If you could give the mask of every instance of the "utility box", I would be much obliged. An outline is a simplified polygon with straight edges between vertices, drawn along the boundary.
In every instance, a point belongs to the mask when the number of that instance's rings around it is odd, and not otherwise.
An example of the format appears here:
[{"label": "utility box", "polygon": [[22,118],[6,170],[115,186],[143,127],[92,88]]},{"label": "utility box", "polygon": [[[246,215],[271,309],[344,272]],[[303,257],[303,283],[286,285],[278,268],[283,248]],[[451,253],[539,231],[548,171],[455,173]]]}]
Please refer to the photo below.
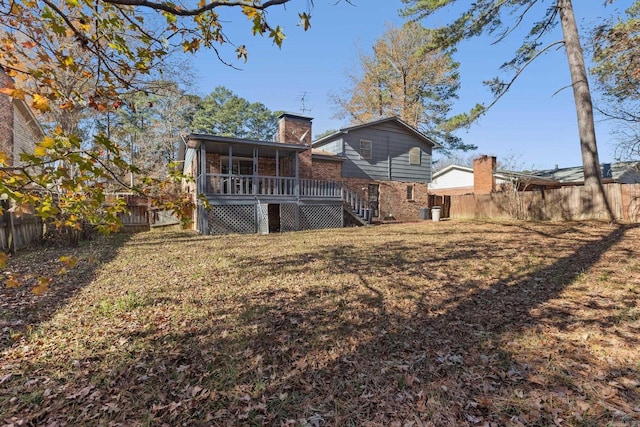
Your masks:
[{"label": "utility box", "polygon": [[429,212],[430,208],[426,207],[424,208],[420,208],[420,218],[421,220],[425,220],[429,219]]}]

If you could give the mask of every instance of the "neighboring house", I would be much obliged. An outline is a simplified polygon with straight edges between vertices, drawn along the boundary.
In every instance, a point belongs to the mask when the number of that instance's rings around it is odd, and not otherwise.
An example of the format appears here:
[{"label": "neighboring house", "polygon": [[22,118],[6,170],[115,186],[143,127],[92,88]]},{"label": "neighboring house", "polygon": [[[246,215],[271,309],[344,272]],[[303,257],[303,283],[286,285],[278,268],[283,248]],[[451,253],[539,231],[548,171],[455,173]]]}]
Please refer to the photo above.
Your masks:
[{"label": "neighboring house", "polygon": [[[8,166],[20,166],[20,154],[24,152],[32,154],[36,144],[44,137],[44,132],[29,106],[22,100],[12,98],[4,94],[0,94],[0,150],[8,157]],[[5,88],[13,88],[13,80],[0,67],[0,87]]]},{"label": "neighboring house", "polygon": [[[450,165],[433,174],[432,180],[428,185],[429,194],[440,195],[461,195],[474,193],[475,185],[475,179],[474,168],[457,165]],[[488,181],[489,188],[496,186],[506,185],[510,182],[506,177],[501,174],[496,172],[493,176],[493,181]]]},{"label": "neighboring house", "polygon": [[[33,153],[36,144],[44,138],[44,132],[28,105],[22,100],[12,98],[0,92],[0,152],[5,160],[2,166],[8,168],[21,166],[20,153]],[[41,240],[43,233],[43,226],[41,220],[32,215],[23,215],[18,218],[8,209],[10,204],[5,195],[0,194],[0,207],[2,211],[0,215],[0,251],[15,251],[28,246],[33,243]],[[0,88],[13,88],[14,84],[13,80],[0,66]]]},{"label": "neighboring house", "polygon": [[503,188],[511,183],[513,177],[512,172],[500,172],[496,171],[496,158],[491,156],[482,156],[473,160],[473,168],[456,165],[450,165],[433,174],[432,180],[428,185],[428,189],[430,194],[441,196],[446,195],[483,194],[491,193],[498,188]]},{"label": "neighboring house", "polygon": [[[550,189],[583,184],[583,167],[559,168],[548,170],[534,171],[527,173],[502,170],[496,170],[496,158],[491,156],[482,156],[474,160],[473,168],[455,165],[449,166],[433,174],[433,178],[429,186],[429,193],[435,195],[442,196],[446,195],[450,196],[468,194],[484,194],[516,188],[520,190]],[[604,183],[640,183],[640,162],[602,163],[601,168]]]},{"label": "neighboring house", "polygon": [[[380,220],[393,219],[404,221],[418,220],[420,216],[420,208],[428,205],[427,183],[431,181],[431,167],[432,151],[437,145],[434,141],[396,117],[392,117],[341,129],[314,142],[312,146],[317,150],[332,154],[342,161],[341,174],[330,178],[342,180],[348,188],[366,200],[371,210],[371,216]],[[322,168],[316,168],[316,162],[314,157],[314,175],[319,174]]]},{"label": "neighboring house", "polygon": [[199,232],[207,234],[271,232],[340,227],[353,222],[366,223],[375,218],[391,217],[402,220],[419,219],[419,206],[427,203],[426,184],[431,178],[431,151],[435,143],[400,120],[392,118],[343,129],[311,144],[311,118],[288,113],[279,116],[277,141],[259,141],[199,134],[188,135],[179,157],[184,163],[184,172],[194,177],[193,182],[185,183],[186,190],[199,197],[206,197],[209,207],[199,201],[193,217],[194,226]]},{"label": "neighboring house", "polygon": [[[640,183],[640,161],[630,161],[628,162],[604,163],[600,165],[603,181],[603,183],[610,183],[633,184]],[[570,185],[582,185],[584,180],[583,169],[582,165],[577,167],[563,168],[557,168],[549,170],[543,170],[534,172],[536,176],[552,180],[557,182],[563,186]]]}]

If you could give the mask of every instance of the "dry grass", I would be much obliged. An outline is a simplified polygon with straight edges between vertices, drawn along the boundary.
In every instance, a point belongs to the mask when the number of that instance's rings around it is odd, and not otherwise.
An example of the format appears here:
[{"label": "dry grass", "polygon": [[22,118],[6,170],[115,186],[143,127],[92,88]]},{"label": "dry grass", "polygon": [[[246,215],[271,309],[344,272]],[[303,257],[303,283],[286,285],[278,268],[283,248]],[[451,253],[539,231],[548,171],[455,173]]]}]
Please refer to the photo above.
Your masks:
[{"label": "dry grass", "polygon": [[[640,425],[640,248],[640,227],[582,223],[507,223],[450,221],[267,235],[207,237],[184,233],[169,234],[145,233],[126,238],[90,242],[75,252],[83,260],[75,270],[57,278],[50,293],[38,299],[6,289],[1,290],[0,321],[0,425],[128,425],[479,426],[559,425],[564,426]],[[53,269],[58,252],[51,250],[28,253],[11,260],[9,268],[19,272]]]}]

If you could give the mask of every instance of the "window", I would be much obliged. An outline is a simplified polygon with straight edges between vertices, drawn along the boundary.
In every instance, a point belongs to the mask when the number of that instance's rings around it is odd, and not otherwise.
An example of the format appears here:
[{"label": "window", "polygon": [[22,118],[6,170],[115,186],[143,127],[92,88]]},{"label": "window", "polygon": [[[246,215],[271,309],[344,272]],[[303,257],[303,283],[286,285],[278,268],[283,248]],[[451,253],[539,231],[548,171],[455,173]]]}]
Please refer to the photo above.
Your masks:
[{"label": "window", "polygon": [[408,185],[406,189],[407,193],[407,200],[414,200],[414,196],[415,186],[413,185]]},{"label": "window", "polygon": [[[253,175],[253,160],[248,158],[242,158],[234,157],[232,160],[232,174],[237,175]],[[229,174],[229,165],[227,156],[221,156],[221,174]]]},{"label": "window", "polygon": [[414,147],[410,149],[409,154],[409,161],[410,165],[420,165],[421,163],[421,152],[420,147]]},{"label": "window", "polygon": [[361,159],[372,159],[372,141],[366,140],[360,140],[360,155]]}]

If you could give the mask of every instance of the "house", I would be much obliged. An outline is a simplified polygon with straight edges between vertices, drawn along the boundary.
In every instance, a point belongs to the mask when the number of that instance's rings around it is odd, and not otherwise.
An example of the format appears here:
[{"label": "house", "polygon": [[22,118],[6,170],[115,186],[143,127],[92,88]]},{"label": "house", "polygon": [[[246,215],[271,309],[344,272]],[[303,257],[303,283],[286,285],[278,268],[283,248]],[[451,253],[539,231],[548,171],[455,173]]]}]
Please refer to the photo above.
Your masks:
[{"label": "house", "polygon": [[[600,164],[603,181],[603,183],[612,183],[631,184],[640,183],[640,161],[628,161],[626,162],[604,163]],[[534,175],[558,182],[561,186],[572,185],[582,185],[584,180],[583,169],[582,165],[577,167],[561,168],[557,167],[553,169],[536,171]]]},{"label": "house", "polygon": [[[433,174],[432,180],[429,184],[429,194],[441,196],[451,196],[469,194],[488,194],[493,192],[516,188],[520,191],[560,188],[564,186],[583,185],[583,167],[559,168],[528,172],[518,172],[496,169],[496,158],[492,156],[482,156],[474,159],[473,168],[456,165],[451,165]],[[601,163],[601,169],[604,183],[640,183],[640,162]]]},{"label": "house", "polygon": [[496,191],[496,188],[504,188],[513,182],[515,173],[508,171],[496,171],[497,162],[495,157],[491,156],[481,156],[473,160],[473,168],[459,165],[450,165],[433,174],[432,180],[428,185],[429,193],[435,195],[441,196],[446,195],[450,196],[455,195],[474,194],[487,194]]},{"label": "house", "polygon": [[[0,154],[3,160],[1,166],[8,168],[21,166],[20,153],[33,153],[36,144],[44,138],[44,132],[29,106],[22,100],[13,98],[0,93]],[[41,240],[43,232],[42,220],[31,215],[23,215],[19,218],[8,209],[11,205],[5,194],[0,194],[0,251],[15,251],[28,246],[34,242]],[[14,84],[13,80],[0,66],[0,88],[13,88]]]},{"label": "house", "polygon": [[260,141],[201,134],[190,134],[186,139],[178,157],[184,162],[184,173],[194,178],[193,182],[185,182],[185,189],[199,199],[204,197],[208,203],[199,202],[192,219],[195,229],[204,234],[271,232],[340,227],[353,223],[364,224],[376,218],[419,219],[419,205],[427,202],[426,184],[431,178],[431,151],[435,143],[397,118],[391,118],[343,129],[311,143],[312,118],[284,112],[278,119],[277,141]]},{"label": "house", "polygon": [[[7,158],[7,166],[18,166],[20,163],[20,154],[24,152],[33,153],[36,143],[44,138],[44,132],[30,108],[23,100],[12,98],[4,94],[0,94],[0,152],[4,153]],[[0,66],[0,87],[5,88],[12,88],[14,84],[13,79],[4,72]]]},{"label": "house", "polygon": [[[370,207],[372,219],[395,219],[401,221],[419,220],[420,216],[420,208],[428,205],[427,183],[431,181],[431,167],[432,151],[437,145],[434,141],[396,117],[392,117],[341,129],[312,143],[314,149],[330,153],[343,162],[340,176],[332,176],[331,179],[340,179],[346,187],[364,199]],[[320,173],[324,168],[317,168],[314,158],[314,173]]]}]

